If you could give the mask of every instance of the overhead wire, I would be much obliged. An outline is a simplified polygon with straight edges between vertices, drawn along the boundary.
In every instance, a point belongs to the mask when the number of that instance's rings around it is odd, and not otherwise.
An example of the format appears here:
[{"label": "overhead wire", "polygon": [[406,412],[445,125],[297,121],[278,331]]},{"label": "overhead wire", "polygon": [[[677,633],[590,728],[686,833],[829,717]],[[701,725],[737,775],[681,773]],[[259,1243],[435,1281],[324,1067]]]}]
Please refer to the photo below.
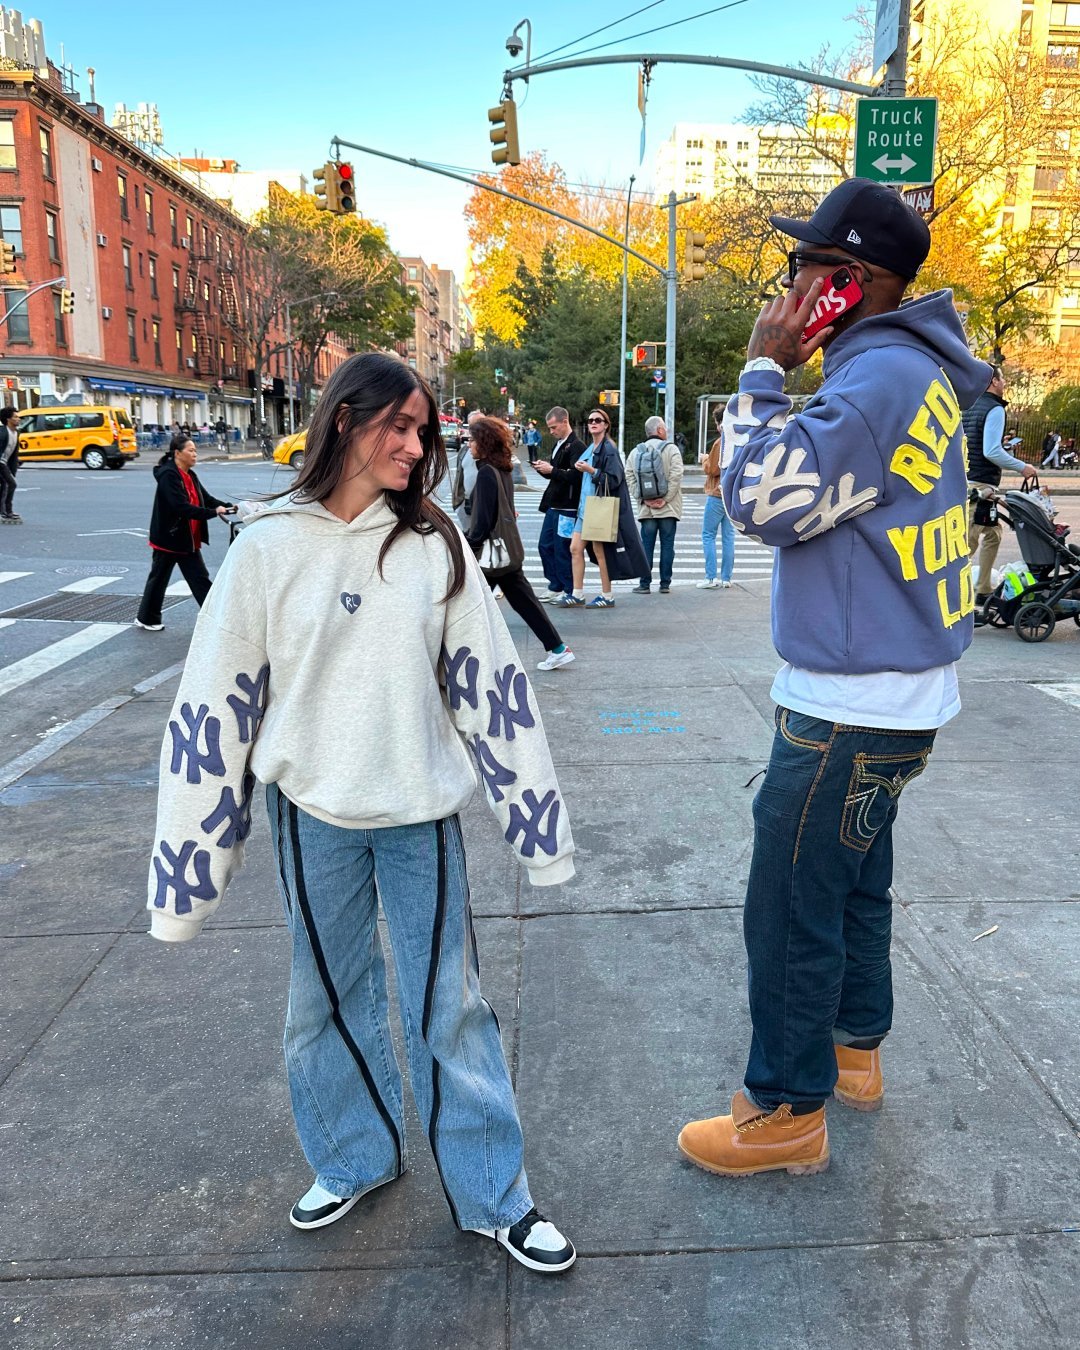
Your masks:
[{"label": "overhead wire", "polygon": [[572,60],[618,44],[656,33],[745,4],[749,0],[729,0],[729,2],[711,9],[654,28],[630,35],[626,35],[604,44],[572,53]]},{"label": "overhead wire", "polygon": [[542,61],[558,53],[587,40],[644,12],[666,2],[666,0],[653,0],[653,2],[631,12],[612,22],[550,50],[539,57],[530,58],[530,63]]}]

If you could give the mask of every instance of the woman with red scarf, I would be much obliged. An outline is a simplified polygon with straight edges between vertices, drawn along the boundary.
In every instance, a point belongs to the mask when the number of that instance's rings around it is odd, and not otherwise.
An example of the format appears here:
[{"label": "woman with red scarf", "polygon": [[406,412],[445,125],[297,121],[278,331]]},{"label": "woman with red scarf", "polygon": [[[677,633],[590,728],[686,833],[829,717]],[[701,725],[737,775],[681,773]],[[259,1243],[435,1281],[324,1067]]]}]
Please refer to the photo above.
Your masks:
[{"label": "woman with red scarf", "polygon": [[196,447],[187,435],[175,435],[169,449],[154,468],[157,485],[149,532],[152,561],[136,621],[138,627],[151,631],[162,631],[162,603],[174,566],[178,566],[200,608],[211,587],[211,581],[201,554],[201,545],[209,543],[207,520],[235,512],[235,506],[218,500],[206,492],[193,471],[197,458]]}]

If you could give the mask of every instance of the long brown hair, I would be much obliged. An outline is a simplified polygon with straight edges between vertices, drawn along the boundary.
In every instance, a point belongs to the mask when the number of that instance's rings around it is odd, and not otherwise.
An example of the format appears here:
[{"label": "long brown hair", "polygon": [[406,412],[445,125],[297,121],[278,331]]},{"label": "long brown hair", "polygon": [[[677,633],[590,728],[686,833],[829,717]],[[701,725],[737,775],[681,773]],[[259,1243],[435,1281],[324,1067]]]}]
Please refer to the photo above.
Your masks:
[{"label": "long brown hair", "polygon": [[512,451],[512,437],[509,427],[498,419],[486,416],[473,420],[469,427],[470,441],[477,451],[476,458],[479,464],[486,462],[499,469],[511,469],[513,460]]},{"label": "long brown hair", "polygon": [[322,502],[335,490],[345,471],[349,446],[357,433],[376,424],[389,427],[407,400],[419,390],[427,403],[428,418],[419,431],[423,455],[415,464],[404,491],[384,491],[384,500],[398,520],[380,549],[378,567],[381,578],[386,555],[399,537],[409,530],[422,535],[436,533],[443,539],[451,560],[452,578],[444,600],[450,600],[462,590],[467,575],[460,530],[429,496],[448,472],[448,461],[440,429],[437,404],[428,383],[397,356],[374,352],[355,354],[334,371],[327,382],[307,432],[303,465],[292,487],[274,496],[294,495],[301,502]]}]

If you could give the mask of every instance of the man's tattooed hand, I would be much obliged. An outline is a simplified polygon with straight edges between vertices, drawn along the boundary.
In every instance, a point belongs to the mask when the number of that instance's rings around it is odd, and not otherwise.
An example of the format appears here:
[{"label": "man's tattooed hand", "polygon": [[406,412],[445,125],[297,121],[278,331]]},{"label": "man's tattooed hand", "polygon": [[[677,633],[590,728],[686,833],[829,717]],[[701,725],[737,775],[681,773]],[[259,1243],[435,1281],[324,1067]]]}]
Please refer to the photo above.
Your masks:
[{"label": "man's tattooed hand", "polygon": [[755,324],[748,347],[748,359],[768,357],[788,371],[807,361],[827,340],[834,330],[830,327],[823,329],[808,342],[803,342],[802,333],[809,322],[824,282],[816,280],[805,297],[792,290],[769,301],[764,307]]}]

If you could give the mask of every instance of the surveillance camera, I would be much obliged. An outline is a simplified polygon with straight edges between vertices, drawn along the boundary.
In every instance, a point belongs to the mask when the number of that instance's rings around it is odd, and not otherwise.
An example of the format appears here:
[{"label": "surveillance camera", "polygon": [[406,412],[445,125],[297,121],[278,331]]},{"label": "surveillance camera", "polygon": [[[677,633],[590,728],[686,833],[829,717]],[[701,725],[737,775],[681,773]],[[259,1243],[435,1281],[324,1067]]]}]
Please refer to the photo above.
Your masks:
[{"label": "surveillance camera", "polygon": [[515,33],[506,39],[506,48],[510,55],[515,58],[520,55],[524,45],[520,37]]}]

